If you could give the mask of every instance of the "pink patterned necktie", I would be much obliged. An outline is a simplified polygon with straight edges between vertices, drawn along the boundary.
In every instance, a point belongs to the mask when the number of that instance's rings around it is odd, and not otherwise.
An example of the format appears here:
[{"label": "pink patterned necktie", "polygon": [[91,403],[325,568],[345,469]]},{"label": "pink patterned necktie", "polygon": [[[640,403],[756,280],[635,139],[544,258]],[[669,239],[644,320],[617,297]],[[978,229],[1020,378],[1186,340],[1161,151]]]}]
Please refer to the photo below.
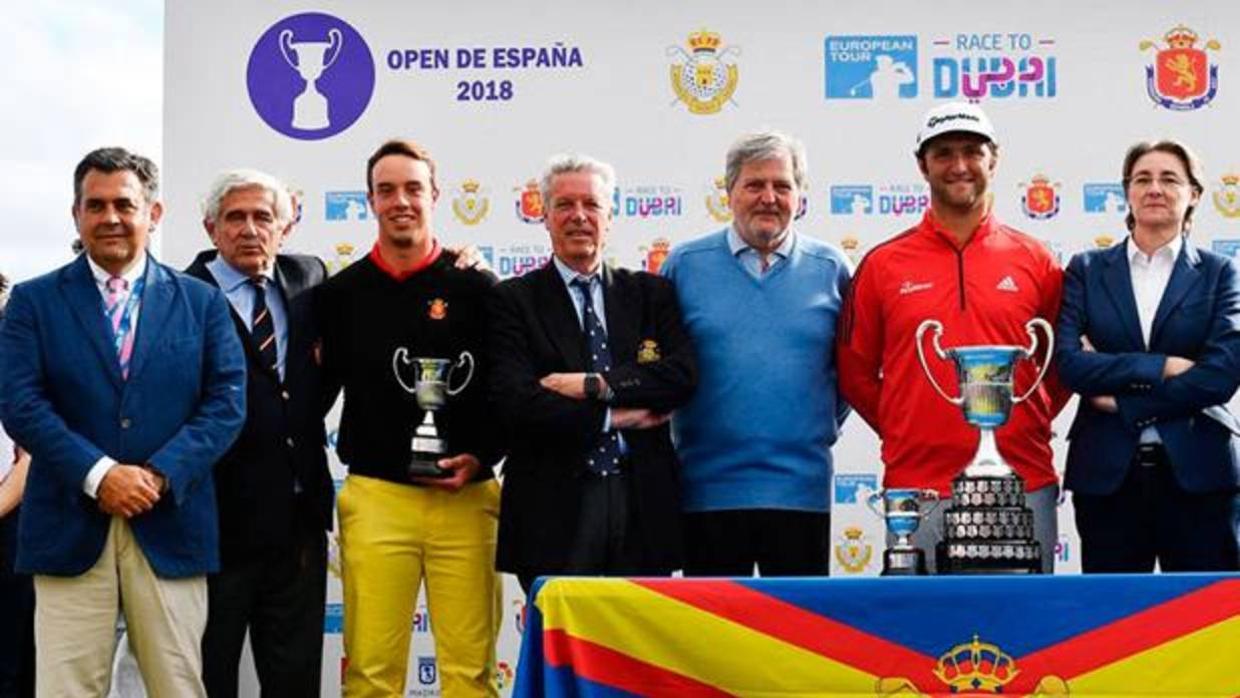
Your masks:
[{"label": "pink patterned necktie", "polygon": [[132,330],[132,318],[136,303],[136,298],[129,291],[128,282],[119,276],[111,276],[105,284],[106,293],[105,314],[109,321],[113,336],[114,343],[123,377],[127,378],[129,364],[132,353],[135,334]]}]

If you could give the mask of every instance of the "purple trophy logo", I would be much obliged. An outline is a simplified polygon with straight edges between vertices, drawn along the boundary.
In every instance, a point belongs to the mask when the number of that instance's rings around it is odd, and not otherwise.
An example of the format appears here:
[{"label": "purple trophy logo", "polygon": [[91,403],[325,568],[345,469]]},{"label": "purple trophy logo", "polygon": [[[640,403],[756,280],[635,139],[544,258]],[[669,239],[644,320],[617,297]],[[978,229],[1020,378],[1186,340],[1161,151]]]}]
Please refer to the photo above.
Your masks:
[{"label": "purple trophy logo", "polygon": [[260,37],[252,50],[247,68],[247,87],[252,104],[259,115],[270,127],[289,137],[302,140],[317,140],[330,137],[347,129],[363,114],[372,96],[375,80],[375,67],[369,48],[362,37],[352,26],[340,19],[323,13],[304,13],[285,18],[272,26]]}]

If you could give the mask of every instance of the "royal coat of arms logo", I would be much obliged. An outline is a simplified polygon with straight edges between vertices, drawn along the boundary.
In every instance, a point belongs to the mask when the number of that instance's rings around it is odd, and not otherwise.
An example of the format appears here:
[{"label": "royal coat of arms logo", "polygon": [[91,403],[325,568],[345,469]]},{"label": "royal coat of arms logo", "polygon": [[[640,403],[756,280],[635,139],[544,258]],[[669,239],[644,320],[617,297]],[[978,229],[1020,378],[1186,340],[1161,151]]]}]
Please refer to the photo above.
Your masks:
[{"label": "royal coat of arms logo", "polygon": [[1209,104],[1217,94],[1218,82],[1218,65],[1212,61],[1207,51],[1217,51],[1222,47],[1217,40],[1211,39],[1205,42],[1204,49],[1195,47],[1199,39],[1196,32],[1182,24],[1170,30],[1164,37],[1165,47],[1160,48],[1158,42],[1149,40],[1140,41],[1139,47],[1141,51],[1155,50],[1154,62],[1146,67],[1148,94],[1155,103],[1164,108],[1177,111],[1195,110]]},{"label": "royal coat of arms logo", "polygon": [[1022,209],[1029,218],[1037,220],[1044,220],[1052,218],[1060,211],[1060,196],[1058,191],[1061,185],[1057,182],[1052,183],[1046,175],[1038,173],[1034,175],[1028,183],[1021,182],[1019,186],[1024,192],[1021,199]]}]

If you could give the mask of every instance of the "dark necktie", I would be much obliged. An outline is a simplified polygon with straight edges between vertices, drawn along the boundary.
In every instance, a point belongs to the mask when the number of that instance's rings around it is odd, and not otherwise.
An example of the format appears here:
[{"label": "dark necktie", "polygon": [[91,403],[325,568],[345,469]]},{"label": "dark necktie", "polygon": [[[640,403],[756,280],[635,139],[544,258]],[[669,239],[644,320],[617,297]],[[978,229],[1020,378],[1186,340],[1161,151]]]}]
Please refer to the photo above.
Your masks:
[{"label": "dark necktie", "polygon": [[[570,283],[583,299],[583,324],[589,350],[588,369],[592,372],[607,372],[611,366],[611,356],[607,341],[607,334],[593,306],[591,290],[591,278],[577,277]],[[587,456],[587,466],[591,471],[602,474],[618,473],[621,454],[617,431],[611,430],[600,435],[599,440]]]},{"label": "dark necktie", "polygon": [[265,298],[266,277],[260,277],[248,280],[254,290],[254,301],[252,310],[251,335],[257,346],[263,365],[278,373],[278,359],[274,323]]}]

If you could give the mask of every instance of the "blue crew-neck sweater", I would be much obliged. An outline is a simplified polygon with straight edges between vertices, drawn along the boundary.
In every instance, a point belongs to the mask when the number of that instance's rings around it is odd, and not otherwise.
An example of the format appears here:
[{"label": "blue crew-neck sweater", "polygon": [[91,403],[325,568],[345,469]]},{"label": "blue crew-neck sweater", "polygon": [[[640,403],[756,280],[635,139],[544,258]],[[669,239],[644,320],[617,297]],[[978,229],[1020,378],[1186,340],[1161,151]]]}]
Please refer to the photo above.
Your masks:
[{"label": "blue crew-neck sweater", "polygon": [[685,323],[698,353],[699,381],[693,400],[674,415],[673,432],[682,465],[685,510],[691,512],[739,509],[778,509],[828,512],[832,462],[830,450],[847,410],[838,396],[833,354],[836,321],[849,278],[849,265],[841,252],[822,242],[797,235],[790,254],[757,279],[730,252],[726,229],[674,247],[661,272],[675,283]]}]

